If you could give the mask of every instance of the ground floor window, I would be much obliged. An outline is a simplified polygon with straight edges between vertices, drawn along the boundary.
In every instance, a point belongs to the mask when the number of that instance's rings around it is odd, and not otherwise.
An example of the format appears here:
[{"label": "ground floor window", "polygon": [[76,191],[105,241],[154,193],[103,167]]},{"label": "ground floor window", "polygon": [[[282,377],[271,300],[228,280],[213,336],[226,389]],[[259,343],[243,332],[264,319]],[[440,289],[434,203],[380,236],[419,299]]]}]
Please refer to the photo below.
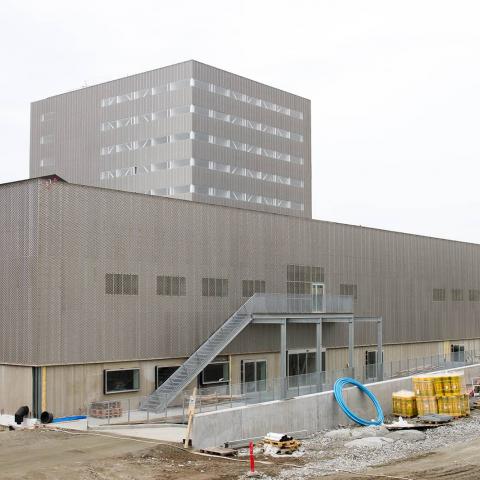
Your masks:
[{"label": "ground floor window", "polygon": [[137,367],[132,369],[104,370],[104,393],[106,394],[137,391],[140,389],[140,371]]},{"label": "ground floor window", "polygon": [[[377,376],[377,350],[371,351],[365,351],[365,375],[367,379],[375,379]],[[382,353],[382,363],[383,361],[383,351]]]},{"label": "ground floor window", "polygon": [[267,364],[266,360],[241,360],[241,371],[242,393],[248,393],[262,391],[266,391],[267,369]]},{"label": "ground floor window", "polygon": [[451,361],[456,362],[464,362],[465,360],[465,347],[464,345],[456,344],[452,344],[451,347]]},{"label": "ground floor window", "polygon": [[164,367],[156,366],[155,369],[155,376],[156,380],[155,389],[159,388],[179,367],[177,366],[172,366]]},{"label": "ground floor window", "polygon": [[230,378],[229,371],[229,361],[222,361],[220,362],[215,362],[211,363],[203,370],[201,378],[202,385],[216,384],[221,383],[228,383]]},{"label": "ground floor window", "polygon": [[[288,384],[290,388],[306,385],[309,385],[316,381],[318,381],[308,374],[314,374],[316,371],[316,350],[312,351],[308,351],[288,352],[287,357],[287,374],[289,378]],[[322,350],[322,371],[326,371],[326,352]]]}]

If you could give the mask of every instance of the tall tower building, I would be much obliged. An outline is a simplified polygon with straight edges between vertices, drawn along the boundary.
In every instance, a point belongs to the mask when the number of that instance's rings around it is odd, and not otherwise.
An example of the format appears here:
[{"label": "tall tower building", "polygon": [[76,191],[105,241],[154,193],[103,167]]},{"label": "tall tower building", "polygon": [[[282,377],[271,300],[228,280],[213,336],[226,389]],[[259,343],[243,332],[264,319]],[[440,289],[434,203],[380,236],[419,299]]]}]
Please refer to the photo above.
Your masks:
[{"label": "tall tower building", "polygon": [[213,67],[192,60],[51,97],[31,104],[30,177],[57,174],[69,182],[178,198],[311,218],[311,113],[309,100]]}]

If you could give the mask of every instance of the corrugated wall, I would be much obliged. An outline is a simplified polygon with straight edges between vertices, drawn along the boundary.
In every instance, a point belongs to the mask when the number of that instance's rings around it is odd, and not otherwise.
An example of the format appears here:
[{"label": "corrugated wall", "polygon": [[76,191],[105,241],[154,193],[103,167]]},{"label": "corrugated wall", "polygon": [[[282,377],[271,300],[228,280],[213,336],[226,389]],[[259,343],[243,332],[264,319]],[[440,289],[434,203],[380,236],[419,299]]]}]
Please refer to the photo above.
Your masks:
[{"label": "corrugated wall", "polygon": [[[144,193],[170,186],[197,185],[303,203],[304,211],[242,201],[241,207],[311,217],[311,172],[310,101],[274,88],[195,61],[181,63],[55,96],[31,104],[30,173],[32,177],[56,173],[69,182]],[[194,140],[186,140],[107,155],[100,155],[102,147],[192,131],[199,132],[290,154],[304,158],[304,166]],[[124,127],[101,131],[101,123],[162,111],[166,109],[192,104],[304,135],[303,142],[294,141],[257,130],[191,113],[134,124]],[[144,174],[142,168],[163,162],[193,158],[244,167],[260,172],[279,175],[305,181],[303,188],[232,174],[223,174],[206,168],[186,166],[169,170],[161,169]],[[177,90],[143,95],[143,90],[190,78],[210,83],[303,112],[303,120],[187,85]],[[133,95],[134,91],[138,95],[136,99],[101,107],[102,99],[119,95]],[[208,203],[238,205],[237,201],[196,194],[195,200]],[[142,174],[116,177],[116,170],[137,166]],[[113,172],[114,178],[100,180],[100,172]],[[191,199],[191,194],[175,194],[180,198]]]},{"label": "corrugated wall", "polygon": [[[357,313],[384,316],[384,341],[388,344],[478,337],[480,322],[480,304],[468,301],[468,289],[480,287],[479,261],[480,246],[476,245],[298,218],[60,183],[47,186],[40,183],[40,212],[38,302],[35,318],[39,333],[34,339],[36,363],[69,363],[187,356],[242,303],[241,281],[245,279],[265,279],[268,292],[286,292],[286,265],[291,264],[324,266],[326,292],[339,294],[339,283],[356,283],[358,287]],[[278,350],[278,329],[270,326],[251,326],[228,348],[228,352],[256,352]],[[139,295],[105,295],[105,273],[129,273],[139,275]],[[186,277],[187,293],[185,297],[156,296],[156,275],[178,275]],[[202,297],[201,283],[203,277],[226,278],[229,282],[229,297]],[[313,332],[306,326],[289,329],[289,348],[313,347]],[[463,288],[465,297],[464,302],[432,302],[432,288],[447,288]],[[326,346],[344,345],[346,339],[343,327],[326,326],[324,335]],[[372,343],[376,339],[365,330],[357,329],[357,343]],[[9,359],[14,354],[5,341]]]}]

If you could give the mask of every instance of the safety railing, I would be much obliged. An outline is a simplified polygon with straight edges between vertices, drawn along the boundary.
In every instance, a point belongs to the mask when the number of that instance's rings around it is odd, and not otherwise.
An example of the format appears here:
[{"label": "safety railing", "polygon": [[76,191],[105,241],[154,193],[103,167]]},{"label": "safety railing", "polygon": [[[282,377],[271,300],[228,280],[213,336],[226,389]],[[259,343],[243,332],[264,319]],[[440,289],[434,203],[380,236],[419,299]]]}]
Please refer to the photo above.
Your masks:
[{"label": "safety railing", "polygon": [[382,377],[381,373],[383,373],[383,379],[390,379],[403,377],[418,374],[470,365],[480,363],[480,351],[469,350],[467,351],[457,352],[396,360],[384,362],[383,364],[370,364],[363,367],[360,373],[357,368],[356,377],[364,383],[377,381]]},{"label": "safety railing", "polygon": [[256,314],[286,314],[301,313],[305,314],[316,313],[353,313],[353,297],[345,295],[334,295],[330,294],[316,295],[308,294],[304,295],[296,294],[273,294],[267,293],[265,294],[256,294],[251,298],[253,300],[249,306],[249,313]]},{"label": "safety railing", "polygon": [[[472,350],[449,354],[443,354],[393,361],[365,366],[354,371],[350,368],[322,372],[320,376],[316,372],[306,374],[248,382],[197,388],[196,413],[237,407],[252,404],[285,399],[331,390],[336,380],[342,377],[353,377],[365,383],[377,382],[382,369],[384,380],[403,377],[426,372],[431,372],[480,363],[480,351]],[[192,392],[188,391],[177,397],[175,402],[160,412],[139,409],[147,397],[137,397],[125,399],[104,401],[90,403],[87,408],[88,423],[89,427],[113,424],[140,423],[181,422],[186,420],[188,406]]]}]

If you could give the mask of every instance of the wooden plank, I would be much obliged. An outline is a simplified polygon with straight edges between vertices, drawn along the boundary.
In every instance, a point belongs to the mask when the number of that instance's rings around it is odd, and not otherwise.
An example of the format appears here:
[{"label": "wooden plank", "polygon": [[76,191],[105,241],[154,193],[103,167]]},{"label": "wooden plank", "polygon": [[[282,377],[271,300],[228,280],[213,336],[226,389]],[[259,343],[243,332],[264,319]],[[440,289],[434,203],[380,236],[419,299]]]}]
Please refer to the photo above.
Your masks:
[{"label": "wooden plank", "polygon": [[234,449],[222,447],[211,447],[199,450],[203,453],[220,456],[226,457],[227,456],[232,456],[236,454],[236,452]]},{"label": "wooden plank", "polygon": [[195,408],[197,392],[197,387],[195,387],[192,395],[190,398],[189,406],[188,411],[188,422],[186,436],[184,442],[184,447],[187,448],[189,447],[191,433],[192,429],[193,419],[195,412]]}]

